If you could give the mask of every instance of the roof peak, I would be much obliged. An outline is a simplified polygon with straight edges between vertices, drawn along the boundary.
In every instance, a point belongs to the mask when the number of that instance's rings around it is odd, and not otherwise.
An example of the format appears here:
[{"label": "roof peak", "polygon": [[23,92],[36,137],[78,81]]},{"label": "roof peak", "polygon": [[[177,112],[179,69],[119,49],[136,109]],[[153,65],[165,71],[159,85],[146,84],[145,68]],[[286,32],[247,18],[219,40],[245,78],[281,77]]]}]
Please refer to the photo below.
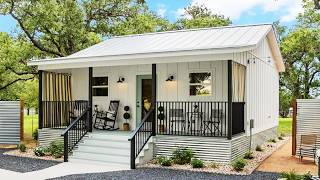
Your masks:
[{"label": "roof peak", "polygon": [[271,23],[262,23],[258,24],[254,24],[238,25],[236,25],[220,26],[216,27],[200,28],[187,29],[177,30],[163,31],[157,32],[153,32],[137,34],[122,35],[118,36],[113,36],[107,39],[123,38],[128,37],[143,36],[148,35],[165,34],[172,33],[183,32],[198,31],[214,29],[223,29],[232,28],[256,26],[273,26],[273,24]]}]

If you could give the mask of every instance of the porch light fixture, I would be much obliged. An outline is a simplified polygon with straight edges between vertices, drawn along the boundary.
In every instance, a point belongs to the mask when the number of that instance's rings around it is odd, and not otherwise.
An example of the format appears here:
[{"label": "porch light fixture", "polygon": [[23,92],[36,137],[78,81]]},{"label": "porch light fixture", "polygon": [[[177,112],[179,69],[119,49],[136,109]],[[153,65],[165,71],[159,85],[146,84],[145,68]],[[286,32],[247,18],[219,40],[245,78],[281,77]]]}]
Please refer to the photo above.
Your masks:
[{"label": "porch light fixture", "polygon": [[119,77],[119,81],[118,79],[117,83],[122,83],[126,80],[125,79],[124,77]]},{"label": "porch light fixture", "polygon": [[173,81],[174,80],[174,76],[172,75],[171,75],[165,80],[168,81]]}]

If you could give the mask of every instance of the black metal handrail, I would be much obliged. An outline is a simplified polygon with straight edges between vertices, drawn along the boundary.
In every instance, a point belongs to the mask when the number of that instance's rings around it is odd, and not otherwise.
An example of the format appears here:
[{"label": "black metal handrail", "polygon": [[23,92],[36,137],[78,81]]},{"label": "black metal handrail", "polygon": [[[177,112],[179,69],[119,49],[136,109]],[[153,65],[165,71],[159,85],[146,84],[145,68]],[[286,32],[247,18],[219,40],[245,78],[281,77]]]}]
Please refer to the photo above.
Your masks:
[{"label": "black metal handrail", "polygon": [[68,155],[79,142],[87,133],[89,129],[89,108],[88,108],[78,117],[65,129],[61,135],[62,136],[64,137],[64,162],[67,162],[68,160]]},{"label": "black metal handrail", "polygon": [[155,108],[151,108],[151,110],[147,113],[143,119],[140,124],[132,134],[128,140],[129,141],[130,141],[131,150],[130,153],[130,165],[131,169],[135,169],[135,160],[138,156],[151,137],[154,133],[153,134],[154,127],[153,129],[154,123],[152,122],[156,120],[154,118]]},{"label": "black metal handrail", "polygon": [[80,115],[85,111],[88,106],[88,101],[84,100],[76,100],[74,101],[42,101],[42,111],[43,113],[42,118],[43,122],[42,123],[42,128],[64,128],[68,126]]}]

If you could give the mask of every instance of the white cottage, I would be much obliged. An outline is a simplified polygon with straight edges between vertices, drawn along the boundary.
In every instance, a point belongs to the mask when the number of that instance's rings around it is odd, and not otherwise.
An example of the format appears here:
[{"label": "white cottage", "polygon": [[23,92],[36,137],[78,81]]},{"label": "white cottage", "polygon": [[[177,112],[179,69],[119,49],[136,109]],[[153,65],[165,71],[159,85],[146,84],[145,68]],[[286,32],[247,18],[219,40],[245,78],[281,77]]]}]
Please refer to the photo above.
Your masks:
[{"label": "white cottage", "polygon": [[[245,153],[249,147],[250,119],[254,122],[252,128],[253,147],[264,142],[268,139],[276,136],[278,123],[279,95],[279,72],[284,71],[284,64],[277,42],[275,28],[270,24],[235,26],[151,33],[114,37],[88,48],[66,57],[32,61],[28,64],[39,67],[39,144],[45,145],[52,140],[64,137],[65,149],[65,161],[102,162],[106,164],[135,168],[136,163],[141,163],[157,155],[169,155],[176,147],[183,146],[191,148],[200,159],[226,163]],[[124,122],[129,122],[130,131],[123,131],[128,129]]]}]

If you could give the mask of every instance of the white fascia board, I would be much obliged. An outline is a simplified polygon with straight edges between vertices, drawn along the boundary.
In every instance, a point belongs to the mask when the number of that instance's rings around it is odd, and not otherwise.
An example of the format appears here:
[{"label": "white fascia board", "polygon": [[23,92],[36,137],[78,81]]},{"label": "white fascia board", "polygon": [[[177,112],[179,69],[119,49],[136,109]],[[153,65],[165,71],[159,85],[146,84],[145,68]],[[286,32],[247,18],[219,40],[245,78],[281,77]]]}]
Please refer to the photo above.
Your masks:
[{"label": "white fascia board", "polygon": [[[39,66],[39,69],[45,70],[48,66],[51,70],[53,66],[58,66],[62,69],[69,68],[92,67],[103,66],[109,66],[132,65],[140,64],[163,63],[188,62],[186,60],[178,60],[178,57],[194,56],[203,55],[217,55],[233,53],[242,52],[248,51],[254,49],[257,45],[253,45],[249,46],[228,48],[215,49],[195,50],[189,51],[169,52],[149,53],[141,54],[119,55],[109,56],[105,56],[81,57],[72,58],[68,57],[58,58],[32,61],[28,62],[28,66]],[[192,61],[199,61],[193,58]]]}]

